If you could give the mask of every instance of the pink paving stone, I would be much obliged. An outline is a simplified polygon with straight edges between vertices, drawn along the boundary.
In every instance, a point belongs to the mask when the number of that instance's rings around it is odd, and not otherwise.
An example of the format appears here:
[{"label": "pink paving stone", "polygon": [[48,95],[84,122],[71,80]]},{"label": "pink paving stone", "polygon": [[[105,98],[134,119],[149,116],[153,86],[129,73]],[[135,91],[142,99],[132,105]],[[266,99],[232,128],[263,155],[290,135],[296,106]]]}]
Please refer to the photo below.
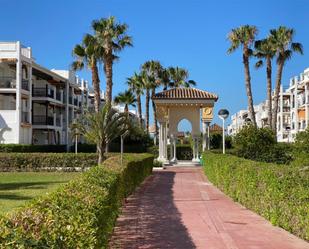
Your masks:
[{"label": "pink paving stone", "polygon": [[122,211],[122,215],[118,218],[115,230],[110,242],[110,248],[155,249],[189,249],[193,248],[210,249],[309,249],[309,243],[304,241],[277,227],[272,226],[268,221],[233,201],[216,188],[203,176],[202,169],[197,167],[172,167],[165,170],[154,172],[144,183],[127,201]]}]

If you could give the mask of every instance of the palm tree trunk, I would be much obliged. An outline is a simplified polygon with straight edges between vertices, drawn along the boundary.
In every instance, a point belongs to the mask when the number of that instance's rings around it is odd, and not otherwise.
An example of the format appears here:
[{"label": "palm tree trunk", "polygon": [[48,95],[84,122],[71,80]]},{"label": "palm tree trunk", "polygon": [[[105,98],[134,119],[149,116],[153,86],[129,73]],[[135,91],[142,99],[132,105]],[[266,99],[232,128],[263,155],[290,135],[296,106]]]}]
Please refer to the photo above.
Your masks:
[{"label": "palm tree trunk", "polygon": [[275,89],[275,93],[273,106],[272,121],[272,128],[276,135],[277,131],[277,117],[279,101],[279,96],[281,83],[283,67],[284,67],[284,62],[282,61],[277,64],[276,84]]},{"label": "palm tree trunk", "polygon": [[272,73],[272,69],[271,58],[269,57],[268,56],[266,60],[267,68],[266,66],[267,80],[267,91],[268,107],[267,105],[268,111],[268,124],[271,129],[272,129],[272,78],[271,80]]},{"label": "palm tree trunk", "polygon": [[150,96],[149,89],[146,89],[146,132],[149,133],[149,106]]},{"label": "palm tree trunk", "polygon": [[99,112],[101,102],[100,93],[100,82],[98,72],[98,68],[95,62],[94,64],[91,68],[92,74],[92,83],[94,90],[94,96],[95,112]]},{"label": "palm tree trunk", "polygon": [[247,47],[245,46],[244,45],[243,54],[243,60],[245,76],[245,83],[247,96],[248,100],[248,104],[249,114],[252,122],[255,127],[257,126],[256,121],[253,103],[253,99],[251,87],[251,80],[249,66],[249,52]]},{"label": "palm tree trunk", "polygon": [[141,96],[139,95],[138,94],[136,99],[137,99],[138,116],[140,125],[142,128],[143,123],[142,125],[142,111],[141,100]]},{"label": "palm tree trunk", "polygon": [[98,143],[97,145],[98,159],[98,163],[99,165],[103,162],[104,158],[104,153],[106,148],[104,148],[106,147],[102,145],[104,144]]},{"label": "palm tree trunk", "polygon": [[107,59],[104,64],[104,69],[106,77],[106,97],[105,95],[106,100],[106,104],[109,106],[111,106],[112,96],[112,91],[113,83],[112,79],[113,75],[113,62],[112,58],[107,58]]},{"label": "palm tree trunk", "polygon": [[[158,135],[157,119],[156,110],[156,106],[153,100],[152,102],[153,114],[154,124],[155,128],[154,126],[155,135],[154,133],[155,139],[156,142],[157,133]],[[155,89],[152,89],[151,98],[152,100],[155,95]]]},{"label": "palm tree trunk", "polygon": [[124,111],[128,116],[129,111],[127,103],[126,105],[125,103]]}]

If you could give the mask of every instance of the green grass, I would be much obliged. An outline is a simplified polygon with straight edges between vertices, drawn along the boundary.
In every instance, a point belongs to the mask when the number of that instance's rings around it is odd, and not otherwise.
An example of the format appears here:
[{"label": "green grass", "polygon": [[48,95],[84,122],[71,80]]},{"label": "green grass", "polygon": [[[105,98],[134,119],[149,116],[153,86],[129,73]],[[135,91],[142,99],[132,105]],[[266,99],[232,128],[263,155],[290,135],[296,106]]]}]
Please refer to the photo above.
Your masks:
[{"label": "green grass", "polygon": [[76,173],[45,172],[0,172],[0,215],[10,211],[25,204],[25,202],[29,201],[36,197],[43,195],[56,189],[59,185],[63,184],[80,175],[80,173]]}]

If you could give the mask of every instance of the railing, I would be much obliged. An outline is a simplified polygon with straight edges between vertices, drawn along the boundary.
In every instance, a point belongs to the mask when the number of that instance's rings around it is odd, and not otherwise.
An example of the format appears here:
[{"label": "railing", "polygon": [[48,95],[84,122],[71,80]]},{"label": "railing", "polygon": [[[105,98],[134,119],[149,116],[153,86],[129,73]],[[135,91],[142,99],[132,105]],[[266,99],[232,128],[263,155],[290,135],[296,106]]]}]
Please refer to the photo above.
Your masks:
[{"label": "railing", "polygon": [[57,91],[56,92],[56,98],[57,100],[62,101],[61,94],[61,92]]},{"label": "railing", "polygon": [[24,123],[29,123],[29,117],[28,112],[22,112],[21,117],[21,121]]},{"label": "railing", "polygon": [[16,79],[13,77],[0,77],[0,88],[16,88]]},{"label": "railing", "polygon": [[74,105],[77,106],[78,106],[78,100],[76,99],[74,99]]},{"label": "railing", "polygon": [[69,104],[72,104],[72,97],[69,96]]},{"label": "railing", "polygon": [[29,91],[29,80],[24,80],[23,78],[22,83],[22,89],[25,90]]},{"label": "railing", "polygon": [[54,98],[54,90],[46,88],[43,87],[43,88],[34,87],[32,90],[33,97],[45,97]]},{"label": "railing", "polygon": [[49,125],[53,126],[54,124],[54,117],[50,116],[40,115],[34,115],[33,118],[32,123],[35,125]]},{"label": "railing", "polygon": [[290,112],[290,107],[283,107],[282,110],[283,108],[283,112]]},{"label": "railing", "polygon": [[56,117],[56,126],[60,127],[61,125],[61,117]]}]

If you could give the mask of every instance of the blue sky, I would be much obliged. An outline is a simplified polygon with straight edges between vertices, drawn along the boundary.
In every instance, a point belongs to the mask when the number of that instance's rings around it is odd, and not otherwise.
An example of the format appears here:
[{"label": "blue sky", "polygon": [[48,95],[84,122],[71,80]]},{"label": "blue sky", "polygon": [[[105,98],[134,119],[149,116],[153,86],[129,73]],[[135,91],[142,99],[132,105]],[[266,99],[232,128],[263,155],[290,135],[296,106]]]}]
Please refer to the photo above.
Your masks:
[{"label": "blue sky", "polygon": [[[305,52],[303,56],[295,55],[293,59],[287,63],[283,77],[283,85],[287,84],[290,77],[297,75],[309,65],[307,50],[309,43],[308,14],[309,7],[307,0],[266,0],[255,1],[237,0],[212,1],[204,0],[115,0],[111,1],[97,0],[55,0],[51,1],[33,0],[26,1],[14,0],[0,0],[2,12],[0,16],[1,40],[20,40],[24,45],[33,47],[33,54],[38,63],[48,68],[67,69],[73,60],[71,52],[75,44],[80,42],[83,34],[90,32],[90,24],[93,19],[115,15],[120,22],[126,22],[129,26],[129,33],[133,38],[134,47],[127,49],[120,54],[120,60],[114,66],[114,95],[126,88],[125,79],[140,69],[140,65],[147,60],[153,59],[161,61],[164,66],[179,66],[187,68],[190,73],[190,78],[198,82],[198,88],[217,93],[220,97],[216,107],[216,114],[219,108],[227,108],[232,113],[247,106],[247,101],[245,93],[243,70],[240,51],[230,55],[226,54],[229,44],[226,38],[228,33],[232,28],[246,24],[256,25],[259,30],[259,38],[265,37],[270,29],[282,25],[295,28],[296,32],[295,40],[303,44]],[[265,69],[256,70],[252,68],[252,79],[254,98],[254,103],[265,100]],[[89,72],[85,71],[78,74],[87,79],[91,79]],[[101,69],[101,79],[103,90],[105,86],[104,76]],[[221,122],[216,117],[215,122]]]}]

